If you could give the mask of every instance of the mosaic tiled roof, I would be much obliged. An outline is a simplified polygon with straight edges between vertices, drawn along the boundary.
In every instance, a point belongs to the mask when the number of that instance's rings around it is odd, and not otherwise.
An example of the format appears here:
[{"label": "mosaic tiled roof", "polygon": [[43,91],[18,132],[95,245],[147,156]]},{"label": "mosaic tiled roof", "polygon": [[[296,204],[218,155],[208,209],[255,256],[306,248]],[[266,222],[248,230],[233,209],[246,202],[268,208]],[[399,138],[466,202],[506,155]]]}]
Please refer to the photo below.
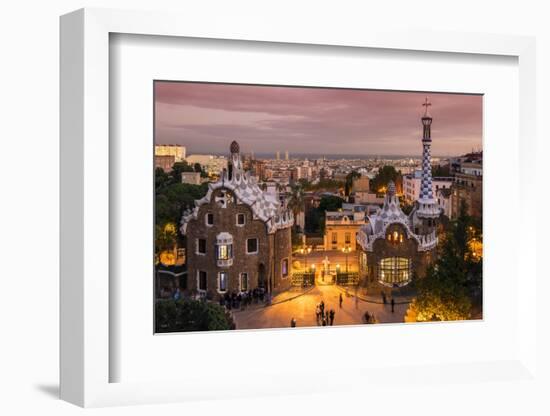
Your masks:
[{"label": "mosaic tiled roof", "polygon": [[190,220],[198,218],[197,217],[200,206],[211,201],[213,191],[220,189],[226,189],[232,191],[237,199],[250,207],[255,218],[263,221],[266,225],[269,233],[273,233],[278,229],[289,227],[293,225],[294,220],[292,211],[283,206],[276,194],[263,191],[259,186],[255,177],[250,175],[249,171],[244,171],[241,158],[239,152],[240,149],[238,144],[235,140],[230,147],[231,154],[230,163],[230,170],[224,171],[218,181],[209,184],[207,193],[202,199],[195,201],[195,208],[185,213],[181,222],[181,231],[185,235],[187,225]]},{"label": "mosaic tiled roof", "polygon": [[438,241],[435,232],[427,235],[418,235],[413,232],[413,228],[414,214],[408,217],[401,209],[399,199],[396,194],[395,184],[391,180],[388,185],[383,207],[375,214],[368,217],[369,223],[361,227],[357,236],[357,240],[364,250],[369,251],[373,251],[373,243],[378,239],[385,239],[386,230],[389,225],[397,223],[401,224],[406,230],[407,238],[414,239],[418,242],[418,250],[423,251],[432,249]]}]

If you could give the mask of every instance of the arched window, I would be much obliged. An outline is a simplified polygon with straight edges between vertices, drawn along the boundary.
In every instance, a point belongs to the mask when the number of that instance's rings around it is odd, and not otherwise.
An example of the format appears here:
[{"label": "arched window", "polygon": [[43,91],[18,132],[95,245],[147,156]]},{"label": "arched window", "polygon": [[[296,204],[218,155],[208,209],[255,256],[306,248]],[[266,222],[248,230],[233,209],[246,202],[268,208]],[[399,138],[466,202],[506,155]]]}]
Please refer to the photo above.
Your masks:
[{"label": "arched window", "polygon": [[389,257],[380,260],[379,265],[378,276],[380,283],[391,286],[396,285],[400,286],[408,283],[411,278],[411,260],[403,257]]},{"label": "arched window", "polygon": [[220,267],[230,267],[233,263],[233,240],[232,235],[226,232],[221,232],[216,237],[216,253],[217,265]]}]

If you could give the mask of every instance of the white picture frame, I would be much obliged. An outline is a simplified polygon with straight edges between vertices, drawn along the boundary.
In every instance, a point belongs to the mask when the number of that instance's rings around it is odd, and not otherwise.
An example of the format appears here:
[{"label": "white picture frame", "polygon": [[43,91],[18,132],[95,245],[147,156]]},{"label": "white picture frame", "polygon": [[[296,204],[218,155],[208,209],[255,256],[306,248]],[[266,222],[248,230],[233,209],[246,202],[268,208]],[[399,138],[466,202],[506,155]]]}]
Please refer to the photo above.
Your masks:
[{"label": "white picture frame", "polygon": [[[266,379],[262,384],[243,376],[229,386],[218,378],[196,377],[178,381],[168,380],[141,382],[111,382],[110,364],[120,359],[111,347],[111,338],[120,336],[110,328],[111,292],[115,289],[109,279],[112,265],[109,259],[111,215],[109,200],[111,161],[109,150],[109,106],[110,88],[109,65],[109,34],[125,34],[267,42],[392,50],[429,51],[443,54],[500,55],[517,58],[519,71],[519,187],[520,211],[526,213],[535,202],[534,185],[528,180],[527,171],[536,151],[535,40],[529,37],[463,33],[443,33],[383,31],[365,28],[329,33],[322,27],[313,25],[306,33],[294,27],[282,28],[274,22],[256,21],[236,30],[231,23],[220,19],[207,26],[187,16],[175,14],[97,9],[83,9],[61,17],[61,278],[60,398],[84,407],[181,401],[197,399],[314,392],[325,387],[318,379],[319,374],[310,370],[290,379],[282,373],[266,372]],[[531,318],[536,315],[536,271],[532,248],[537,235],[534,215],[521,215],[516,247],[517,257],[522,263],[522,281],[517,291],[517,313],[514,317],[519,323],[515,353],[505,360],[461,363],[446,362],[403,369],[403,373],[417,378],[416,382],[429,382],[439,378],[477,382],[486,379],[526,380],[536,378],[537,321]],[[361,388],[361,383],[368,384],[385,380],[386,367],[353,370],[343,366],[329,371],[332,377],[349,381],[337,383],[336,389]],[[483,377],[470,377],[482,373]]]}]

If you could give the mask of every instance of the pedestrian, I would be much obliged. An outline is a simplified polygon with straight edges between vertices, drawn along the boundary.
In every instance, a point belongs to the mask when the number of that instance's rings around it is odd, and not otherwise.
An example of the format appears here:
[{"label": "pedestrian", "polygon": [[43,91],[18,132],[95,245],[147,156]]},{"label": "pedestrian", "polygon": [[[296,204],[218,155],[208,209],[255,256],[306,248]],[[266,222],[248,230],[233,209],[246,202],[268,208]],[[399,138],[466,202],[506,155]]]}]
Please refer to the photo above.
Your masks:
[{"label": "pedestrian", "polygon": [[329,313],[330,319],[330,325],[332,326],[334,321],[335,313],[335,312],[332,308]]},{"label": "pedestrian", "polygon": [[293,328],[296,327],[296,321],[294,317],[292,317],[290,326]]},{"label": "pedestrian", "polygon": [[370,322],[370,315],[368,311],[366,311],[364,315],[365,321],[368,325]]},{"label": "pedestrian", "polygon": [[320,306],[321,314],[324,318],[324,301],[321,301]]},{"label": "pedestrian", "polygon": [[394,309],[395,303],[393,296],[391,299],[391,312],[394,313]]},{"label": "pedestrian", "polygon": [[316,306],[316,319],[318,324],[320,323],[321,315],[320,305],[318,303]]},{"label": "pedestrian", "polygon": [[339,307],[342,308],[343,300],[342,293],[340,293],[339,296]]}]

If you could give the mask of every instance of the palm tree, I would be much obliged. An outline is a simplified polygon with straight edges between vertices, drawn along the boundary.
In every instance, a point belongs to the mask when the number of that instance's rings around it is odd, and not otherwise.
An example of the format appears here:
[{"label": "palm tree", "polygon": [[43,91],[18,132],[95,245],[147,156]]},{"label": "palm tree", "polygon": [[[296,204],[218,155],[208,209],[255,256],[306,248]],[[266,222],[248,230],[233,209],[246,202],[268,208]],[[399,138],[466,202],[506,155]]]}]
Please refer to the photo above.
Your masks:
[{"label": "palm tree", "polygon": [[289,197],[287,207],[292,210],[295,220],[299,213],[304,211],[304,192],[303,188],[300,184],[296,184],[291,187],[291,191]]}]

